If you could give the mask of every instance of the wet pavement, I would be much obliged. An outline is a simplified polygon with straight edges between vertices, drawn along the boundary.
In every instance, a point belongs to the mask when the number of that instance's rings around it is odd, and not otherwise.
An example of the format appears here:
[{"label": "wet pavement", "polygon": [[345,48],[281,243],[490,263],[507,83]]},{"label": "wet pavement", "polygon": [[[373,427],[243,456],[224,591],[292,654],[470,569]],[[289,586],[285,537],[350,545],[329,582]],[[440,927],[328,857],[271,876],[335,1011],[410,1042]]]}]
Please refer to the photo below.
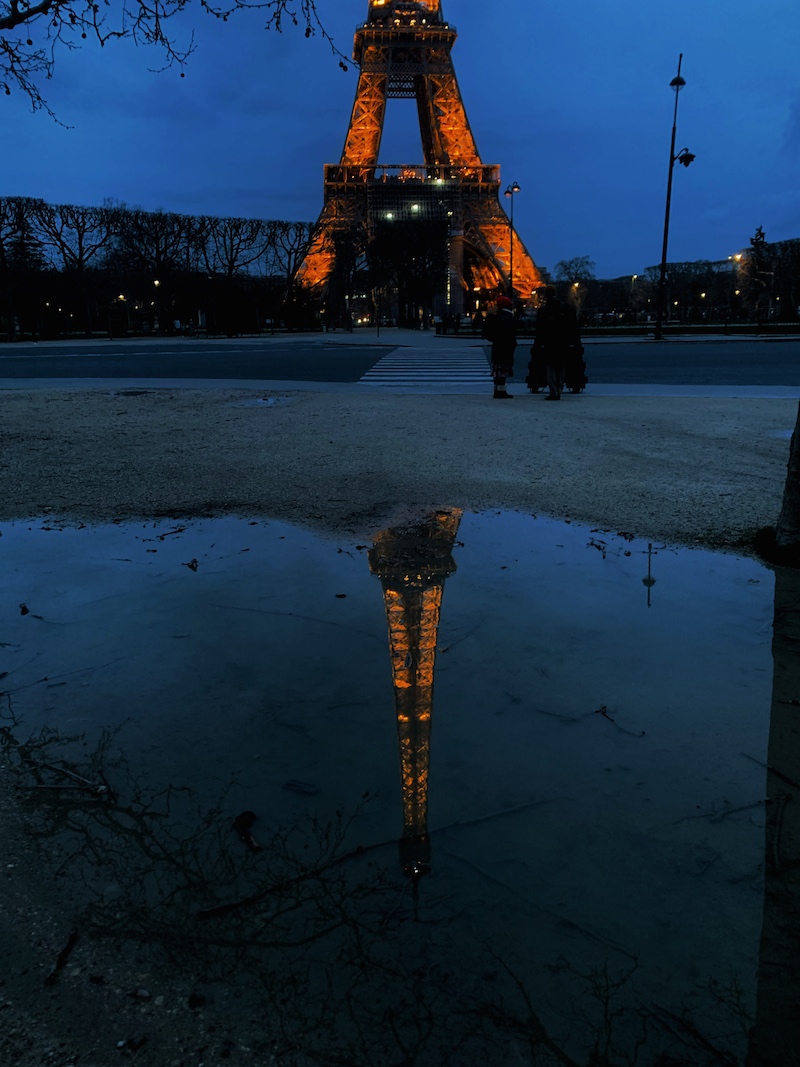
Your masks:
[{"label": "wet pavement", "polygon": [[443,510],[363,543],[327,539],[281,523],[236,518],[65,528],[26,521],[0,527],[4,712],[17,738],[39,735],[26,764],[26,796],[75,914],[178,974],[185,967],[243,1042],[257,1032],[280,1034],[280,1063],[417,1064],[634,1063],[733,1063],[790,1065],[782,1052],[797,1035],[798,976],[767,936],[796,914],[796,894],[769,891],[771,872],[794,869],[795,835],[779,840],[787,803],[775,801],[800,780],[793,747],[782,745],[782,780],[767,780],[778,764],[769,738],[779,707],[772,689],[775,572],[752,559],[643,542],[625,534],[513,513]]}]

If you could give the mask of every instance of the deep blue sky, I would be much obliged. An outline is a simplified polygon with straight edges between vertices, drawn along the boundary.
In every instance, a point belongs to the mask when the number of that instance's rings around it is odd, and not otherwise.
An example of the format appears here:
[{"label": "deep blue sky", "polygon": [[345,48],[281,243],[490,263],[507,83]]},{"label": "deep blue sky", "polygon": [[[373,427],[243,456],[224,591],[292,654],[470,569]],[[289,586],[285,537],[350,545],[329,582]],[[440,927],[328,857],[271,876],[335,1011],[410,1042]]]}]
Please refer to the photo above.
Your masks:
[{"label": "deep blue sky", "polygon": [[[686,146],[698,157],[689,169],[675,166],[669,260],[722,259],[744,247],[760,224],[770,242],[800,236],[800,7],[795,0],[676,0],[657,4],[644,0],[574,0],[567,4],[535,4],[527,0],[442,0],[443,13],[459,32],[452,56],[477,146],[485,163],[500,163],[502,183],[517,181],[523,190],[515,199],[515,224],[536,262],[552,271],[560,259],[589,256],[600,278],[640,272],[660,260],[674,95],[669,84],[684,53],[676,149]],[[322,165],[340,158],[356,86],[356,69],[343,74],[324,42],[289,28],[281,35],[263,30],[264,16],[243,12],[220,24],[192,5],[191,15],[171,23],[180,40],[194,28],[197,48],[182,80],[177,70],[152,73],[162,63],[158,52],[125,42],[61,53],[45,94],[67,130],[41,112],[34,115],[20,94],[0,99],[3,134],[0,195],[30,195],[61,203],[99,204],[108,196],[142,208],[313,221],[322,207]],[[413,101],[389,101],[381,155],[382,163],[420,162],[422,155]],[[367,0],[318,0],[323,22],[349,57],[355,26],[367,16]]]}]

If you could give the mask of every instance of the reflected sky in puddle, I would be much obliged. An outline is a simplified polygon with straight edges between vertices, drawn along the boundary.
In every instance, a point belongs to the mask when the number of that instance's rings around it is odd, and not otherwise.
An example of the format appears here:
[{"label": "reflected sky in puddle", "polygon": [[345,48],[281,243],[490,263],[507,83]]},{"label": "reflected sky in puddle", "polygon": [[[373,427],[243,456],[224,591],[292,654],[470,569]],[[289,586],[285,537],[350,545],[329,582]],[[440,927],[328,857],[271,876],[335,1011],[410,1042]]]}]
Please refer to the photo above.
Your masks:
[{"label": "reflected sky in puddle", "polygon": [[[157,786],[186,786],[218,811],[226,831],[239,811],[255,811],[254,839],[268,841],[275,828],[356,813],[343,848],[365,847],[362,875],[379,867],[385,909],[375,926],[371,1000],[397,1002],[413,985],[425,1005],[442,996],[427,1038],[408,1062],[443,1064],[458,1040],[490,1064],[549,1062],[546,1042],[534,1048],[529,997],[547,1037],[581,1063],[607,1023],[597,975],[619,982],[612,1062],[628,1063],[646,1016],[650,1056],[693,1048],[686,1063],[715,1062],[706,1045],[744,1059],[748,1018],[755,1014],[763,907],[768,747],[772,685],[773,572],[753,560],[641,542],[622,534],[515,514],[442,512],[364,543],[328,540],[276,522],[227,519],[66,529],[19,523],[2,526],[5,688],[28,733],[43,725],[96,738],[102,729],[122,725],[114,740],[138,775]],[[339,989],[303,965],[303,988],[310,1001],[345,999],[328,1022],[298,1017],[293,1038],[350,1048],[352,1064],[398,1062],[385,1012],[374,1019],[343,978]],[[206,904],[240,898],[259,884],[255,866],[246,887],[207,888]],[[386,970],[383,951],[404,959],[403,981]],[[414,963],[439,992],[423,996]],[[354,1032],[376,1048],[354,1054]]]}]

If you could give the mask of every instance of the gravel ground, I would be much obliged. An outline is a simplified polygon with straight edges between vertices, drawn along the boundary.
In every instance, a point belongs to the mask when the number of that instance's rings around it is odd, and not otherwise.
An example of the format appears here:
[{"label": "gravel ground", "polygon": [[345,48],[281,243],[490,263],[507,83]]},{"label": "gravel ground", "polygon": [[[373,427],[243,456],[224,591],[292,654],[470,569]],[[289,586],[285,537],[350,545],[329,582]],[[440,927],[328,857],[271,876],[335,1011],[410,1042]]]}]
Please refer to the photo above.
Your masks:
[{"label": "gravel ground", "polygon": [[[0,391],[0,521],[46,516],[68,523],[227,513],[282,519],[340,535],[349,531],[359,539],[412,512],[453,505],[469,510],[504,508],[581,520],[647,538],[747,551],[754,529],[777,521],[796,400],[565,397],[559,405],[542,403],[542,396],[518,396],[511,405],[476,396],[369,395],[353,392],[262,393],[238,389],[48,390]],[[6,744],[0,760],[0,819],[4,874],[0,931],[0,1063],[31,1067],[105,1067],[125,1060],[160,1067],[271,1063],[270,1055],[249,1051],[228,1031],[224,1015],[191,1004],[192,987],[150,972],[144,962],[121,957],[111,947],[78,940],[53,984],[44,984],[70,936],[53,886],[42,884],[10,772],[13,756]]]},{"label": "gravel ground", "polygon": [[484,396],[379,395],[351,392],[258,393],[251,390],[161,389],[0,391],[0,521],[46,515],[66,521],[104,521],[156,516],[234,514],[273,517],[341,534],[349,530],[364,537],[404,513],[447,505],[473,510],[504,508],[581,520],[679,544],[742,546],[759,526],[774,524],[779,511],[791,430],[798,410],[795,400],[565,396],[557,406],[527,393],[502,406]]}]

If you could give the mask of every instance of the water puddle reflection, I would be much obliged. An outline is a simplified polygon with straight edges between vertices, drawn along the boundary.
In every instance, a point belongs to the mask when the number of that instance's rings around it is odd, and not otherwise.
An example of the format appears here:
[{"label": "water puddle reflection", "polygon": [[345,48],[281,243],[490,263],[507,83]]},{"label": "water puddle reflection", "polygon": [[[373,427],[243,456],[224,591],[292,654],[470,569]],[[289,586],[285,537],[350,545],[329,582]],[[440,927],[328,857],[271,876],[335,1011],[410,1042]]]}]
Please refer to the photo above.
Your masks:
[{"label": "water puddle reflection", "polygon": [[634,1063],[737,1063],[789,1065],[797,1047],[798,780],[795,576],[748,559],[645,543],[624,534],[514,514],[442,511],[380,534],[369,544],[327,540],[277,522],[230,519],[65,529],[16,522],[1,528],[5,744],[20,755],[21,794],[49,856],[72,888],[71,907],[96,934],[146,949],[152,967],[199,982],[230,1038],[294,1064]]}]

